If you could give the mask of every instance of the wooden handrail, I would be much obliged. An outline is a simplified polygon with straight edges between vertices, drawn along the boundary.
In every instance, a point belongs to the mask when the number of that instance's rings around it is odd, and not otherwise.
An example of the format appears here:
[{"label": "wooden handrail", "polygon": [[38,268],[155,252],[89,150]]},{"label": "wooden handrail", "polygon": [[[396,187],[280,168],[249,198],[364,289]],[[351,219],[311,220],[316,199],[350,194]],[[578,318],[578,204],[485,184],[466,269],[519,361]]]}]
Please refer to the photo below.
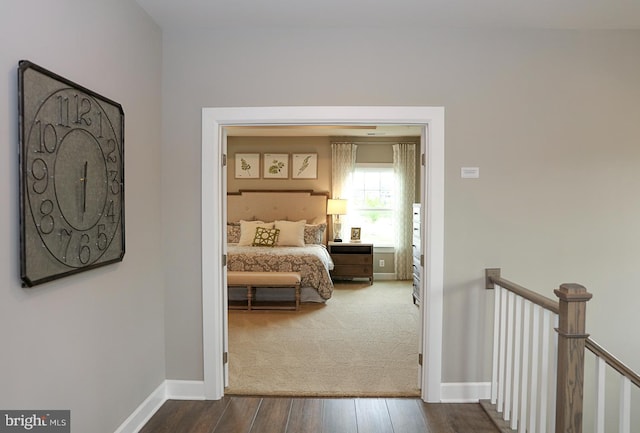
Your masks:
[{"label": "wooden handrail", "polygon": [[[523,287],[500,276],[500,269],[485,269],[486,279],[486,289],[493,289],[494,283],[536,304],[557,314],[559,313],[559,306],[558,302]],[[640,376],[589,337],[585,343],[587,349],[588,349],[597,356],[605,360],[605,362],[620,374],[626,377],[635,385],[640,387]]]},{"label": "wooden handrail", "polygon": [[586,339],[586,348],[588,349],[597,356],[605,360],[605,362],[619,373],[627,378],[638,387],[640,387],[640,376],[603,348],[590,338]]},{"label": "wooden handrail", "polygon": [[[556,390],[556,414],[555,431],[581,433],[583,418],[583,398],[585,349],[591,351],[599,360],[599,368],[606,364],[617,372],[623,380],[621,386],[625,401],[621,406],[621,422],[625,422],[626,428],[620,431],[629,431],[630,415],[629,401],[630,397],[629,382],[640,388],[640,375],[627,366],[591,339],[585,330],[586,316],[586,304],[593,296],[582,285],[570,283],[561,285],[554,292],[558,298],[557,302],[501,277],[499,268],[485,269],[485,289],[500,289],[501,296],[496,296],[496,320],[501,321],[499,326],[494,325],[494,345],[499,347],[500,353],[494,352],[494,378],[499,376],[497,372],[502,366],[496,367],[496,360],[503,362],[507,352],[517,350],[507,344],[506,353],[503,348],[505,343],[503,326],[512,326],[514,317],[517,326],[521,303],[512,301],[513,294],[545,309],[545,317],[551,312],[556,314],[557,327]],[[510,370],[506,369],[506,382],[511,381]],[[511,428],[518,423],[515,415],[511,421]],[[600,377],[598,385],[604,387],[604,377]],[[502,289],[506,290],[511,295],[505,299]],[[604,416],[604,409],[599,406],[599,416]],[[506,332],[507,339],[513,339],[513,333]],[[502,405],[498,390],[497,401],[498,406]],[[505,413],[509,414],[507,404],[505,402]],[[508,312],[502,311],[504,302]],[[497,382],[495,378],[492,387],[497,387]],[[492,395],[492,400],[495,404],[496,398]],[[511,408],[517,415],[517,408]],[[520,332],[516,325],[516,335]],[[546,329],[548,323],[542,325]],[[519,344],[514,340],[513,345]]]},{"label": "wooden handrail", "polygon": [[501,277],[500,274],[500,269],[485,269],[486,285],[486,289],[493,289],[495,284],[512,292],[556,314],[559,314],[559,304],[558,302],[532,291]]}]

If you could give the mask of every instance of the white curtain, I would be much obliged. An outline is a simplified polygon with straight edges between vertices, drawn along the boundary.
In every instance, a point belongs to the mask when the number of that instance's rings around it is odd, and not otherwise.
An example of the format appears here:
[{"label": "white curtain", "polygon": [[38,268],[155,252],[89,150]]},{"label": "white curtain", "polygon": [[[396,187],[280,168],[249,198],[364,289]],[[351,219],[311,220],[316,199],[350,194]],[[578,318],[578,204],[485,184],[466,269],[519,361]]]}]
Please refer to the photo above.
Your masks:
[{"label": "white curtain", "polygon": [[348,187],[350,179],[355,167],[357,145],[353,143],[341,142],[333,142],[332,147],[332,198],[348,198],[349,194]]},{"label": "white curtain", "polygon": [[[349,185],[355,167],[357,146],[355,143],[341,142],[332,142],[332,198],[337,199],[346,199],[350,197]],[[339,218],[340,224],[332,224],[332,236],[340,235],[341,228],[348,223],[347,215],[343,216],[335,216],[332,218]],[[333,233],[333,228],[337,228],[338,233]]]},{"label": "white curtain", "polygon": [[394,199],[394,220],[396,224],[395,266],[396,278],[402,280],[412,279],[413,269],[412,247],[413,229],[413,204],[415,199],[416,147],[415,143],[399,143],[393,145],[393,167],[396,178]]}]

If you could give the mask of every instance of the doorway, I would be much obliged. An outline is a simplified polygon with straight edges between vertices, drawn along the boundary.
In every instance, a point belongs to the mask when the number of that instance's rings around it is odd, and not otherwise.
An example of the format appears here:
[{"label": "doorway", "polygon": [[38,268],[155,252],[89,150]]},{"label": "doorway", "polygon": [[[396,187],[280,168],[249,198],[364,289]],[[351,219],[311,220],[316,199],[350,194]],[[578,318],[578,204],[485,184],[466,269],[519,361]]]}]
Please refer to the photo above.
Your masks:
[{"label": "doorway", "polygon": [[442,311],[444,200],[444,109],[440,107],[254,107],[250,108],[203,108],[202,117],[202,264],[220,263],[220,266],[202,266],[203,336],[204,384],[206,399],[219,399],[224,395],[225,377],[225,342],[227,338],[226,285],[226,274],[222,267],[226,247],[219,239],[226,213],[226,172],[224,165],[226,142],[224,127],[233,125],[342,124],[374,123],[383,124],[411,124],[424,126],[421,147],[426,154],[425,169],[426,175],[421,181],[421,202],[425,204],[421,222],[426,228],[424,265],[427,277],[422,283],[424,306],[421,344],[424,362],[421,376],[422,400],[434,402],[440,401],[442,336]]}]

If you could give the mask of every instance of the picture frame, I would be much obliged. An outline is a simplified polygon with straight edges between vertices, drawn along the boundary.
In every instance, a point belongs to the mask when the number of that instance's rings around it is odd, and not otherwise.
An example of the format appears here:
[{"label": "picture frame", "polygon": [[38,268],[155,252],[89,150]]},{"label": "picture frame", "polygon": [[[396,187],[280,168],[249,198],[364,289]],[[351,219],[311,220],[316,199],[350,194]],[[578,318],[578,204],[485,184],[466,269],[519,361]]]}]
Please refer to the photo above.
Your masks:
[{"label": "picture frame", "polygon": [[260,153],[235,153],[235,179],[256,179],[260,177]]},{"label": "picture frame", "polygon": [[351,242],[360,242],[361,236],[361,228],[359,227],[352,227],[351,230],[351,239],[350,237]]},{"label": "picture frame", "polygon": [[317,179],[317,167],[318,157],[317,153],[296,153],[292,155],[292,179]]},{"label": "picture frame", "polygon": [[288,179],[289,175],[289,154],[285,153],[265,153],[263,156],[263,178],[267,179],[271,178],[274,179]]}]

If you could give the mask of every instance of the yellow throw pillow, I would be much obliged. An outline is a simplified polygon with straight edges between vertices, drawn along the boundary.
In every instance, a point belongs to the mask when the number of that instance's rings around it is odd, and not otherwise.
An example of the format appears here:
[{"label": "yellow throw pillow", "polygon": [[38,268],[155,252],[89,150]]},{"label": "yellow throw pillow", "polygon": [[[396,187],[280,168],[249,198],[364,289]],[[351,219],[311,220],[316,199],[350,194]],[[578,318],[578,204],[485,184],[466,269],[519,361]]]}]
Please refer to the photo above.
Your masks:
[{"label": "yellow throw pillow", "polygon": [[252,245],[255,246],[265,246],[272,247],[276,245],[278,237],[280,230],[275,228],[269,229],[262,227],[257,227],[255,232],[255,236]]}]

